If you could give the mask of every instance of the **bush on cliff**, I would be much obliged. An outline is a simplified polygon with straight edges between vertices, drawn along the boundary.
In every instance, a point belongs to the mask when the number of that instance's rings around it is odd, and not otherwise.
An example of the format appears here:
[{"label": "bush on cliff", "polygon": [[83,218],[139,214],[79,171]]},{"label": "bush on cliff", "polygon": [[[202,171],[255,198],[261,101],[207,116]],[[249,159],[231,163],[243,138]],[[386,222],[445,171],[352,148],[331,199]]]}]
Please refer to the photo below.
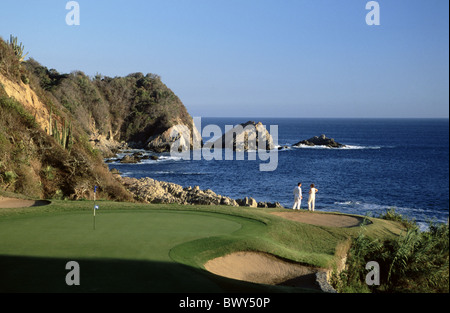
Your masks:
[{"label": "bush on cliff", "polygon": [[[334,277],[334,286],[341,292],[411,293],[449,293],[449,224],[430,223],[428,231],[420,231],[416,224],[408,221],[408,227],[404,233],[395,239],[382,241],[368,237],[362,232],[353,242],[348,254],[346,270],[340,273],[339,277]],[[366,264],[371,261],[376,261],[380,267],[380,285],[367,286],[366,281],[367,272]],[[395,213],[391,212],[384,216],[390,219],[395,216],[394,220],[404,220]]]}]

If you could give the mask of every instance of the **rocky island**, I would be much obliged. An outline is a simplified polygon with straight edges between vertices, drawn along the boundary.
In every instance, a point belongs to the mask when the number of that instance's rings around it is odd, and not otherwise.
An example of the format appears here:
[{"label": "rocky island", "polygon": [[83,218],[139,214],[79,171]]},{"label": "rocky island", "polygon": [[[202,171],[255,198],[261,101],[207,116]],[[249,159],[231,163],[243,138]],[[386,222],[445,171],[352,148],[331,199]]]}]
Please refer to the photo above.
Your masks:
[{"label": "rocky island", "polygon": [[298,147],[302,145],[311,146],[325,146],[331,148],[340,148],[345,147],[345,145],[337,142],[332,138],[325,137],[327,136],[323,134],[321,136],[317,136],[310,138],[311,139],[301,141],[293,145],[294,147]]},{"label": "rocky island", "polygon": [[[260,122],[248,121],[248,122],[240,124],[230,130],[217,140],[210,144],[205,144],[204,148],[228,148],[234,151],[239,151],[264,150],[270,150],[274,149],[274,142],[272,137],[264,125]],[[259,140],[263,146],[259,147]]]}]

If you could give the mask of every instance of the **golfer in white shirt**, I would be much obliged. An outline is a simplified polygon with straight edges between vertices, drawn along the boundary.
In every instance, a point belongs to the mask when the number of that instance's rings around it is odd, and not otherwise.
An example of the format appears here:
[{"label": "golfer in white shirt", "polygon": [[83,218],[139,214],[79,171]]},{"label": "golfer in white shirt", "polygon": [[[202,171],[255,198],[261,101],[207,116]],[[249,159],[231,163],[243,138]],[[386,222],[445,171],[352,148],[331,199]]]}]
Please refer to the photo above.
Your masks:
[{"label": "golfer in white shirt", "polygon": [[301,183],[298,183],[298,186],[294,188],[294,203],[293,210],[296,210],[296,207],[299,211],[301,206],[302,194]]},{"label": "golfer in white shirt", "polygon": [[318,191],[318,189],[316,189],[314,184],[311,184],[309,193],[308,206],[308,210],[311,211],[315,211],[315,196]]}]

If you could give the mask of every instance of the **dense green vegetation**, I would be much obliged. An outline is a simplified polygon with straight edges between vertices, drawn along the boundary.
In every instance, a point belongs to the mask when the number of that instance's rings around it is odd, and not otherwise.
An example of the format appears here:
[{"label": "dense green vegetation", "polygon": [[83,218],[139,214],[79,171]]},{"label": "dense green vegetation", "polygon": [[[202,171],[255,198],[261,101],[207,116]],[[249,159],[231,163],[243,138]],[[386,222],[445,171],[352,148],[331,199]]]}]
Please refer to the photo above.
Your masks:
[{"label": "dense green vegetation", "polygon": [[4,95],[0,95],[0,190],[15,192],[35,198],[60,198],[64,197],[81,198],[88,198],[94,185],[101,186],[102,196],[107,198],[121,200],[132,200],[131,195],[112,177],[100,156],[92,151],[87,141],[78,136],[71,147],[70,151],[66,149],[58,142],[53,137],[49,136],[38,127],[33,117],[15,100]]},{"label": "dense green vegetation", "polygon": [[29,72],[32,73],[31,84],[49,92],[53,98],[69,111],[72,116],[81,123],[83,130],[89,134],[96,132],[110,139],[132,143],[141,149],[150,137],[161,133],[174,125],[181,123],[191,126],[193,121],[181,101],[167,86],[163,84],[159,76],[152,74],[133,73],[125,77],[105,77],[98,75],[92,79],[79,70],[68,74],[60,74],[55,69],[50,70],[31,59],[24,63]]},{"label": "dense green vegetation", "polygon": [[[406,219],[392,210],[384,214],[381,218],[394,221],[406,226],[406,230],[398,237],[386,239],[372,237],[363,230],[353,241],[348,254],[346,270],[334,277],[335,288],[342,292],[404,293],[412,292],[417,293],[449,293],[449,225],[430,222],[428,230],[421,232],[415,222]],[[380,285],[367,286],[365,279],[368,272],[364,266],[371,261],[376,261],[380,267]]]},{"label": "dense green vegetation", "polygon": [[142,148],[150,137],[162,133],[173,125],[181,123],[192,127],[192,119],[179,99],[161,80],[158,75],[137,73],[122,77],[109,78],[98,75],[92,78],[79,71],[61,75],[54,69],[48,69],[32,59],[25,61],[24,45],[11,35],[10,43],[0,39],[0,75],[13,83],[29,86],[37,94],[44,107],[40,109],[50,113],[45,131],[36,121],[36,117],[26,110],[23,105],[7,95],[4,88],[0,83],[0,190],[19,193],[36,198],[67,198],[76,199],[91,198],[94,185],[99,186],[99,196],[106,199],[131,200],[132,196],[113,178],[102,161],[103,153],[112,153],[108,148],[102,151],[94,149],[92,143],[102,139],[113,143],[126,142],[132,146]]}]

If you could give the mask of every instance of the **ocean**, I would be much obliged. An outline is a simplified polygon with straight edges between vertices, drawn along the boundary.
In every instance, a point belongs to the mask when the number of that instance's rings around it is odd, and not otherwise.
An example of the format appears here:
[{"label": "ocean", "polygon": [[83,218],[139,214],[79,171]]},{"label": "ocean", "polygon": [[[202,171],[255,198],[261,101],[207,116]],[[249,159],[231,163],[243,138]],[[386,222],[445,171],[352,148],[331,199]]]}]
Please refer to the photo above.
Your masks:
[{"label": "ocean", "polygon": [[[392,208],[409,219],[413,219],[424,229],[429,221],[447,222],[449,214],[449,119],[344,119],[244,118],[201,118],[202,130],[208,125],[218,125],[224,134],[226,125],[235,125],[249,121],[262,122],[270,132],[270,125],[278,125],[278,144],[281,148],[277,154],[277,165],[275,171],[260,171],[260,165],[268,162],[259,159],[227,160],[223,157],[214,159],[187,160],[164,153],[158,161],[146,160],[139,164],[109,163],[110,168],[116,168],[125,176],[138,178],[147,177],[179,184],[185,187],[198,185],[202,189],[212,189],[215,193],[237,199],[252,197],[258,201],[279,202],[286,208],[293,208],[293,188],[301,181],[304,197],[302,208],[307,210],[307,194],[310,184],[314,183],[319,191],[316,197],[316,211],[322,211],[377,216]],[[291,147],[295,143],[323,134],[347,146],[342,148],[306,147]],[[205,133],[203,138],[205,142],[211,138]]]}]

